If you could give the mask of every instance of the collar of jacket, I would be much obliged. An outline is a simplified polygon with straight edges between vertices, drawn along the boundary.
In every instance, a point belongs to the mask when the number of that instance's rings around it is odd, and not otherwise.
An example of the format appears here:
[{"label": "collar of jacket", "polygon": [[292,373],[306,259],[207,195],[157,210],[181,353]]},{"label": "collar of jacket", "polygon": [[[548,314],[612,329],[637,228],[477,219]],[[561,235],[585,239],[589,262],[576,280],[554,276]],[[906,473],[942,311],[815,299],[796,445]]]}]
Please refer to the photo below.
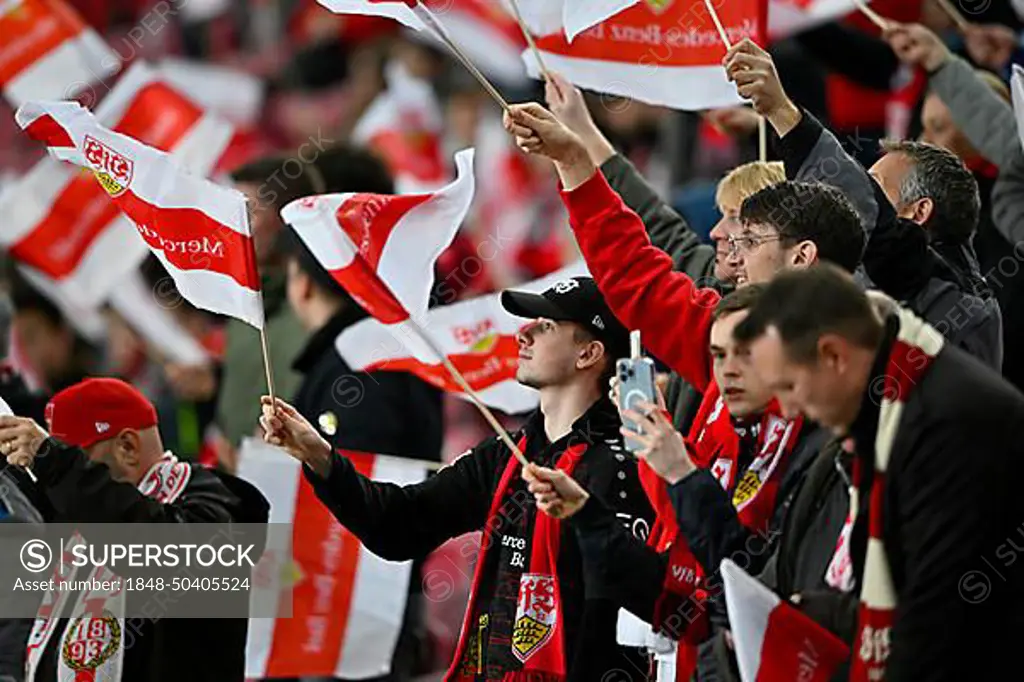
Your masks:
[{"label": "collar of jacket", "polygon": [[[617,410],[605,394],[593,404],[573,423],[570,432],[555,442],[570,445],[576,445],[584,442],[589,446],[612,439],[620,439],[619,429],[621,424]],[[537,443],[549,444],[544,428],[544,416],[541,410],[537,408],[529,418],[524,426],[523,431],[527,437],[528,449],[535,452],[532,444]]]},{"label": "collar of jacket", "polygon": [[890,314],[885,321],[883,338],[874,360],[858,414],[849,430],[849,435],[853,438],[858,455],[873,458],[883,388],[885,384],[884,379],[893,345],[899,331],[899,317],[895,314]]},{"label": "collar of jacket", "polygon": [[297,373],[306,374],[310,372],[324,353],[332,350],[337,338],[344,330],[358,321],[366,317],[366,313],[355,305],[343,304],[341,308],[322,326],[311,335],[306,345],[293,362],[292,367]]},{"label": "collar of jacket", "polygon": [[[981,272],[973,246],[969,243],[945,241],[931,236],[931,232],[928,232],[930,245],[938,255],[943,266],[937,274],[943,279],[947,279],[958,283],[965,292],[986,299],[992,297],[992,292],[987,282]],[[947,268],[948,272],[943,274],[942,270]]]}]

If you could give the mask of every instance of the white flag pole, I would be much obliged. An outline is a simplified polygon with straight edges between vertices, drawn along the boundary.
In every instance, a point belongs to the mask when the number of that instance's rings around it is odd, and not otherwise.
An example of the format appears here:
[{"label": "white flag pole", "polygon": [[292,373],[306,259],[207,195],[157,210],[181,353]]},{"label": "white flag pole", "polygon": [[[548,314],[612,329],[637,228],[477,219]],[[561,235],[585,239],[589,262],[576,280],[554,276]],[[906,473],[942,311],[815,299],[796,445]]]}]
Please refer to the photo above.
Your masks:
[{"label": "white flag pole", "polygon": [[517,0],[510,0],[510,4],[515,17],[526,40],[535,58],[546,81],[552,82],[551,74],[543,60],[541,54],[529,29],[522,17]]}]

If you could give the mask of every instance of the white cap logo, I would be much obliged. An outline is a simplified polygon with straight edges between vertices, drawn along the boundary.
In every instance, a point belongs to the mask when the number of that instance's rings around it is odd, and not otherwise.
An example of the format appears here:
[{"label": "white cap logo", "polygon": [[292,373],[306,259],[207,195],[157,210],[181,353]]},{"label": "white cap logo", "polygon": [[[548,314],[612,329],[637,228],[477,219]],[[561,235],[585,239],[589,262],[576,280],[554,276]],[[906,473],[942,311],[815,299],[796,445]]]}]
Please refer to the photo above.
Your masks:
[{"label": "white cap logo", "polygon": [[595,315],[592,321],[593,325],[599,329],[604,330],[605,328],[605,324],[603,320],[599,315]]},{"label": "white cap logo", "polygon": [[554,291],[559,294],[565,294],[579,287],[579,282],[571,279],[557,282],[553,287]]},{"label": "white cap logo", "polygon": [[109,423],[103,422],[95,422],[95,426],[98,433],[104,433],[110,429]]}]

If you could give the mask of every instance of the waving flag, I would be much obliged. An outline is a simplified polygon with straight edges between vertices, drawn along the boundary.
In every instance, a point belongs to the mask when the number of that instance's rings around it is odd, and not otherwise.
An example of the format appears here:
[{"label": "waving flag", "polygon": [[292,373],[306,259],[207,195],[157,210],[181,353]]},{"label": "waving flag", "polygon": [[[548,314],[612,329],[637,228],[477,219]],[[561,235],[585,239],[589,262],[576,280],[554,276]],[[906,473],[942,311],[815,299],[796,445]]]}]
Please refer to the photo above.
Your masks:
[{"label": "waving flag", "polygon": [[[728,81],[720,63],[726,51],[713,22],[702,3],[689,0],[645,0],[584,31],[570,43],[561,31],[552,31],[550,23],[535,19],[528,21],[545,65],[580,87],[677,109],[694,110],[731,106],[742,103],[733,84]],[[732,0],[716,3],[718,15],[732,44],[747,36],[762,44],[766,22],[764,0]],[[522,55],[531,77],[539,78],[540,68],[533,51],[524,51]]]},{"label": "waving flag", "polygon": [[384,159],[392,173],[399,193],[406,194],[435,191],[447,183],[450,176],[442,150],[442,139],[444,124],[441,107],[430,83],[415,77],[399,62],[390,62],[385,73],[387,89],[375,99],[357,124],[352,135],[353,142],[376,150]]},{"label": "waving flag", "polygon": [[799,680],[809,682],[827,682],[849,655],[849,648],[838,638],[792,606],[786,603],[730,560],[726,558],[721,565],[729,622],[735,644],[737,662],[743,682],[772,682],[776,680]]},{"label": "waving flag", "polygon": [[[370,552],[325,509],[301,473],[301,464],[279,450],[254,439],[243,441],[238,475],[256,486],[270,501],[270,523],[291,526],[290,563],[277,558],[289,555],[287,548],[268,547],[255,571],[254,582],[261,591],[291,591],[292,612],[276,619],[260,618],[250,620],[246,653],[246,677],[256,679],[305,677],[355,679],[374,678],[388,674],[404,615],[412,562],[386,562]],[[418,461],[361,453],[345,452],[357,471],[373,480],[403,485],[416,483],[426,478],[426,464]]]},{"label": "waving flag", "polygon": [[[856,10],[857,6],[855,0],[769,0],[768,9],[768,33],[771,40],[780,40],[816,26],[836,19]],[[870,0],[866,0],[864,4],[868,4]]]},{"label": "waving flag", "polygon": [[[511,315],[501,305],[499,292],[469,300],[431,309],[421,321],[422,326],[453,365],[459,370],[484,404],[510,414],[518,414],[534,409],[538,403],[537,393],[517,382],[515,378],[518,362],[518,345],[514,336],[526,321]],[[343,331],[336,340],[336,348],[343,359],[355,370],[407,371],[446,391],[468,400],[468,396],[450,376],[437,356],[418,335],[367,319]],[[517,290],[542,292],[560,280],[587,273],[584,263],[580,261],[530,283],[516,286]]]},{"label": "waving flag", "polygon": [[121,62],[117,55],[94,30],[88,27],[72,8],[60,0],[6,0],[0,3],[0,87],[8,101],[15,107],[32,99],[59,99],[73,96],[91,84],[117,72]]},{"label": "waving flag", "polygon": [[518,0],[524,20],[531,28],[545,34],[562,30],[569,42],[573,41],[580,33],[610,18],[643,0]]},{"label": "waving flag", "polygon": [[172,276],[181,294],[195,306],[235,317],[261,329],[264,320],[259,280],[244,197],[237,191],[221,187],[184,171],[165,154],[134,139],[101,127],[92,114],[76,103],[30,103],[22,106],[15,115],[19,125],[33,138],[66,155],[71,150],[84,162],[120,209],[132,220],[143,239]]},{"label": "waving flag", "polygon": [[198,104],[209,111],[220,115],[234,123],[242,125],[252,125],[257,123],[262,112],[264,97],[264,86],[260,79],[243,71],[204,62],[165,58],[157,66],[157,71],[169,84],[186,93]]},{"label": "waving flag", "polygon": [[453,183],[433,194],[409,195],[339,194],[308,197],[288,204],[281,212],[283,220],[293,228],[320,263],[366,311],[386,324],[397,324],[409,319],[422,317],[427,311],[435,261],[453,240],[472,202],[474,191],[473,150],[468,148],[455,154],[458,176]]},{"label": "waving flag", "polygon": [[[127,274],[136,268],[148,252],[145,244],[134,236],[135,227],[86,169],[78,169],[46,157],[0,197],[0,213],[6,217],[0,224],[0,241],[14,257],[53,281],[66,297],[85,307],[99,305]],[[117,131],[170,154],[199,175],[207,173],[225,148],[232,129],[225,121],[207,114],[160,79],[155,71],[138,61],[122,78],[97,109],[96,118]]]}]

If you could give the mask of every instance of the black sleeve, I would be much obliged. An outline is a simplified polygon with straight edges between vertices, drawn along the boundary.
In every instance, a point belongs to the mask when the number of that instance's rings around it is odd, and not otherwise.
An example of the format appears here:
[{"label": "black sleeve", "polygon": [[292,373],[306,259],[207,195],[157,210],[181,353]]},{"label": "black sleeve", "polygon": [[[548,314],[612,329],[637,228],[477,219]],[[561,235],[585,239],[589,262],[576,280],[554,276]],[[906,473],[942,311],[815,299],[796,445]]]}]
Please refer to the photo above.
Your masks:
[{"label": "black sleeve", "polygon": [[506,464],[505,449],[496,438],[491,438],[421,483],[405,486],[373,481],[359,473],[350,460],[339,454],[333,454],[330,472],[325,480],[304,466],[304,472],[319,498],[342,524],[359,538],[368,549],[384,559],[395,561],[421,558],[448,539],[484,526],[498,477],[498,469]]},{"label": "black sleeve", "polygon": [[819,62],[828,69],[841,75],[865,87],[885,91],[890,89],[892,79],[901,65],[887,42],[859,30],[834,21],[819,27],[801,33],[794,39]]},{"label": "black sleeve", "polygon": [[230,509],[238,501],[225,487],[212,478],[191,483],[174,503],[164,504],[146,496],[132,483],[113,481],[106,465],[89,461],[82,449],[68,446],[53,437],[43,443],[33,465],[33,470],[39,481],[39,487],[51,506],[54,516],[47,520],[55,522],[106,523],[225,523],[233,521]]},{"label": "black sleeve", "polygon": [[[336,433],[328,439],[335,448],[393,455],[409,455],[406,438],[407,428],[415,421],[416,415],[402,415],[402,406],[406,404],[408,393],[408,375],[402,372],[353,372],[341,378],[349,385],[339,394],[336,388],[319,393],[321,404],[317,414],[331,413],[337,416]],[[433,441],[431,434],[423,434],[423,443]],[[430,459],[431,452],[425,452],[418,457]]]},{"label": "black sleeve", "polygon": [[623,527],[612,510],[597,498],[591,497],[584,506],[570,521],[578,540],[584,563],[584,577],[587,601],[598,600],[610,601],[630,611],[642,619],[652,622],[655,604],[662,591],[667,564],[667,557],[659,554]]},{"label": "black sleeve", "polygon": [[[740,522],[729,494],[707,469],[699,469],[668,488],[669,497],[674,507],[681,532],[686,539],[691,551],[703,567],[706,574],[714,573],[723,559],[731,556],[734,551],[742,551],[745,543],[753,534]],[[754,573],[759,572],[761,565],[747,569]],[[766,561],[768,552],[761,552]]]}]

